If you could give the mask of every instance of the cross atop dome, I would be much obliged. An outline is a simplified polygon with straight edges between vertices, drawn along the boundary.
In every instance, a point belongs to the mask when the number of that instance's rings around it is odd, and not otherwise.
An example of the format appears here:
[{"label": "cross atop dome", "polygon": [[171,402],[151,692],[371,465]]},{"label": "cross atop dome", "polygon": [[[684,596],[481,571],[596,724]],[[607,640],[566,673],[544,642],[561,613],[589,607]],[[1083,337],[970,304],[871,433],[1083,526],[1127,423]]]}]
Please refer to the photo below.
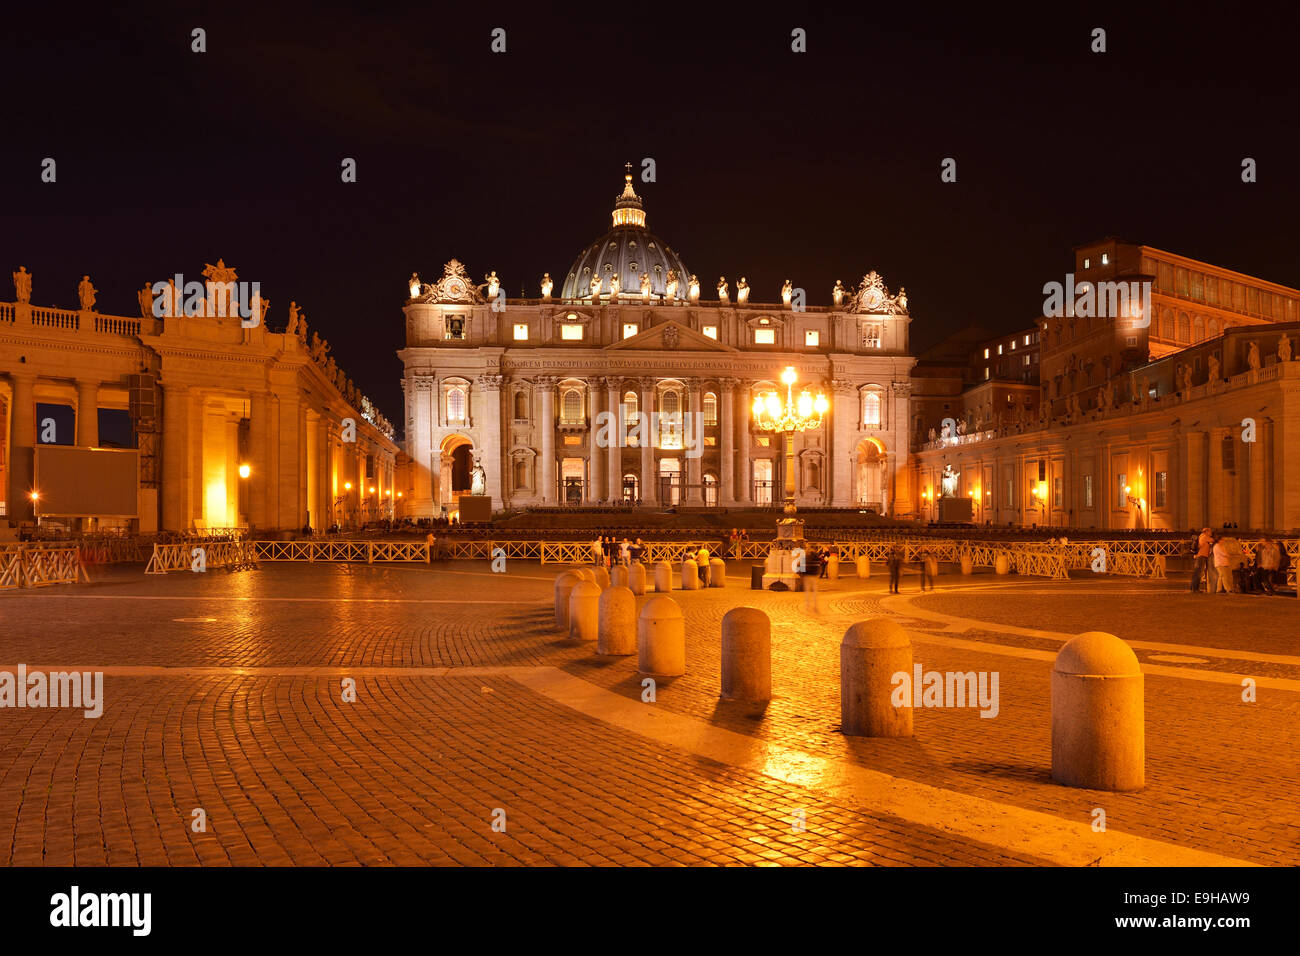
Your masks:
[{"label": "cross atop dome", "polygon": [[632,185],[632,163],[625,163],[625,184],[622,194],[617,198],[613,212],[613,224],[615,228],[622,226],[629,226],[645,228],[645,214],[641,199],[636,193]]}]

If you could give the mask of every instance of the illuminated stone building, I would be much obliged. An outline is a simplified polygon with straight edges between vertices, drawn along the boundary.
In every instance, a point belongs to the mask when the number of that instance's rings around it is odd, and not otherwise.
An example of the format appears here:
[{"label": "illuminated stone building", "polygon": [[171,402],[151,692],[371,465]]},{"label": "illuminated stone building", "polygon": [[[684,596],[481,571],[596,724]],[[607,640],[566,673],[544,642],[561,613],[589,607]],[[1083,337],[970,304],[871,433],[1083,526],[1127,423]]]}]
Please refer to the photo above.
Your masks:
[{"label": "illuminated stone building", "polygon": [[[93,286],[83,279],[80,310],[37,307],[30,302],[32,279],[24,268],[15,273],[16,301],[0,303],[0,422],[4,423],[0,476],[6,532],[37,517],[84,529],[116,527],[147,531],[251,527],[259,531],[347,526],[393,514],[398,450],[389,425],[341,372],[317,335],[308,336],[305,320],[292,304],[286,329],[272,332],[264,322],[266,302],[259,302],[256,319],[243,318],[231,304],[227,283],[238,280],[233,269],[210,265],[192,297],[140,290],[140,315],[116,316],[97,312]],[[123,469],[134,472],[135,495],[108,510],[96,498],[94,482],[73,491],[76,476],[56,473],[59,467],[79,467],[99,481]],[[44,451],[58,447],[101,450],[81,457]],[[37,476],[41,467],[52,486],[64,489],[52,499]]]},{"label": "illuminated stone building", "polygon": [[[914,407],[914,474],[923,518],[936,518],[944,466],[959,473],[958,492],[974,501],[976,522],[1107,529],[1144,528],[1184,529],[1233,523],[1243,528],[1291,530],[1300,526],[1300,412],[1296,399],[1300,375],[1292,353],[1300,328],[1300,291],[1149,247],[1109,239],[1076,249],[1073,285],[1150,282],[1144,305],[1097,314],[1043,316],[1037,321],[1038,379],[1018,377],[1021,366],[991,366],[988,381],[980,381],[986,344],[972,349],[966,371],[923,360],[915,372],[923,402]],[[954,418],[958,427],[944,430],[943,418]],[[935,405],[945,394],[949,412]]]},{"label": "illuminated stone building", "polygon": [[[405,308],[406,346],[399,354],[405,368],[406,449],[412,461],[407,513],[419,516],[455,511],[460,495],[470,490],[473,462],[481,464],[494,508],[639,502],[647,506],[730,507],[780,503],[784,462],[780,437],[758,434],[749,423],[754,396],[777,389],[783,368],[793,365],[801,388],[824,392],[833,404],[821,427],[796,436],[795,500],[803,507],[860,507],[893,514],[912,512],[911,488],[896,479],[906,466],[910,358],[908,352],[909,313],[905,289],[893,295],[874,271],[849,290],[837,283],[828,305],[803,305],[804,292],[787,281],[779,296],[753,297],[744,277],[696,279],[680,255],[646,228],[646,212],[628,174],[614,205],[611,228],[579,253],[566,272],[542,276],[538,298],[507,299],[495,271],[476,284],[454,259],[433,284],[412,276]],[[624,421],[640,412],[656,415],[649,441],[605,441],[602,412]],[[692,422],[702,422],[702,442],[694,442]]]}]

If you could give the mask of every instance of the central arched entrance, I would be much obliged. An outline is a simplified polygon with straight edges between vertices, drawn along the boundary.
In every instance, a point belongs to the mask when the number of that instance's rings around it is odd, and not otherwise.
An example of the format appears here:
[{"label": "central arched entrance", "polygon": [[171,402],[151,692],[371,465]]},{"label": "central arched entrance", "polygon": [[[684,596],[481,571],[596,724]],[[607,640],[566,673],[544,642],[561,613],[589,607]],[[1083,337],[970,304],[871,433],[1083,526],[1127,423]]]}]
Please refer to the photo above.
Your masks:
[{"label": "central arched entrance", "polygon": [[439,504],[449,513],[459,511],[459,497],[471,491],[473,458],[473,443],[464,435],[449,435],[441,444],[439,492]]},{"label": "central arched entrance", "polygon": [[873,510],[878,514],[886,514],[886,459],[883,446],[877,439],[871,438],[860,442],[856,449],[855,462],[855,494],[854,499],[858,507]]}]

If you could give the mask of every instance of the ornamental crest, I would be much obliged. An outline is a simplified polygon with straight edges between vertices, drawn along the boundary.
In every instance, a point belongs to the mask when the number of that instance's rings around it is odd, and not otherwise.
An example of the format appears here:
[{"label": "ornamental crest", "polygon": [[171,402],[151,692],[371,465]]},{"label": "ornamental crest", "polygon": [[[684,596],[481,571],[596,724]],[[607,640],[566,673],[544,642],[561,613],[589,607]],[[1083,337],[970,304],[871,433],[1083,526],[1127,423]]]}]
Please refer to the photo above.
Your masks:
[{"label": "ornamental crest", "polygon": [[890,295],[888,288],[879,274],[873,270],[864,276],[857,290],[849,299],[846,311],[850,313],[897,314],[908,315],[906,290],[901,288],[897,296]]},{"label": "ornamental crest", "polygon": [[464,265],[453,258],[444,267],[444,275],[438,282],[421,286],[422,294],[411,301],[422,303],[455,303],[478,304],[485,301],[467,274]]},{"label": "ornamental crest", "polygon": [[664,331],[662,341],[664,347],[668,349],[674,349],[678,346],[680,337],[678,329],[674,326],[670,325]]}]

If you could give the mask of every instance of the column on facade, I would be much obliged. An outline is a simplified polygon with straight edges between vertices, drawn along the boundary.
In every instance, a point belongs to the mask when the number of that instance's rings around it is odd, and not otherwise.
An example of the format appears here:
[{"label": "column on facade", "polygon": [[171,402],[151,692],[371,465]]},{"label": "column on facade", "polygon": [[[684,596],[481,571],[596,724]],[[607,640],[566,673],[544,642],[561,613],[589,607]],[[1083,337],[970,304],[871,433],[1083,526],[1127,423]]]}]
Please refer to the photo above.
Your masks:
[{"label": "column on facade", "polygon": [[295,387],[285,389],[277,393],[279,413],[278,420],[279,431],[277,444],[278,458],[278,469],[273,477],[277,486],[277,507],[273,517],[274,527],[280,530],[299,530],[304,522],[300,494],[300,477],[302,470],[300,446],[301,403]]},{"label": "column on facade", "polygon": [[77,383],[77,393],[76,444],[82,447],[95,447],[99,445],[98,419],[98,404],[99,382],[79,381]]},{"label": "column on facade", "polygon": [[541,394],[541,416],[539,424],[541,431],[541,463],[539,489],[542,504],[553,504],[557,502],[555,439],[555,404],[556,379],[552,377],[540,377],[536,384]]},{"label": "column on facade", "polygon": [[505,467],[505,458],[502,440],[502,417],[504,413],[501,397],[502,375],[481,375],[478,380],[482,397],[483,411],[479,429],[480,445],[480,461],[485,471],[485,491],[495,509],[504,507],[502,474]]},{"label": "column on facade", "polygon": [[734,434],[735,447],[733,453],[737,462],[733,475],[734,489],[734,501],[740,505],[753,504],[753,495],[751,478],[750,455],[751,443],[749,431],[750,405],[749,384],[745,382],[738,382],[734,389],[735,399],[733,404],[734,418]]},{"label": "column on facade", "polygon": [[1223,439],[1230,432],[1224,428],[1209,429],[1207,454],[1208,464],[1207,474],[1208,478],[1207,499],[1208,525],[1213,528],[1219,528],[1224,522],[1232,519],[1231,506],[1227,498],[1226,484],[1228,479],[1222,466]]},{"label": "column on facade", "polygon": [[1243,453],[1246,459],[1248,496],[1243,521],[1247,527],[1258,529],[1267,527],[1267,448],[1264,441],[1264,432],[1268,424],[1260,420],[1257,426],[1254,442],[1242,443]]},{"label": "column on facade", "polygon": [[412,460],[414,471],[414,486],[412,490],[412,500],[408,504],[409,513],[414,517],[426,517],[438,513],[435,476],[438,468],[438,458],[433,449],[433,418],[431,414],[431,406],[434,395],[433,379],[427,376],[414,376],[408,383],[408,400],[412,413],[407,427],[413,431],[407,438],[407,450]]},{"label": "column on facade", "polygon": [[607,409],[610,414],[608,433],[606,475],[609,501],[612,505],[622,500],[622,452],[621,439],[623,432],[623,411],[620,407],[622,399],[622,380],[616,377],[608,377],[604,381],[606,387]]},{"label": "column on facade", "polygon": [[734,391],[738,381],[731,378],[719,379],[720,407],[718,430],[720,439],[719,506],[727,507],[735,504],[735,447],[733,426],[734,404]]},{"label": "column on facade", "polygon": [[34,517],[32,502],[29,496],[33,489],[34,477],[35,415],[34,385],[36,376],[11,372],[12,406],[10,413],[11,432],[9,446],[7,503],[8,517],[23,521],[31,521]]},{"label": "column on facade", "polygon": [[298,502],[297,507],[302,519],[296,522],[294,531],[307,526],[308,522],[315,520],[310,511],[309,491],[311,483],[309,479],[309,470],[315,466],[309,454],[308,421],[306,403],[300,403],[297,418],[298,448],[297,452],[298,468]]},{"label": "column on facade", "polygon": [[249,496],[247,504],[250,524],[253,528],[267,528],[272,524],[268,519],[268,495],[273,483],[268,452],[269,417],[270,412],[267,392],[254,391],[249,398],[249,437],[250,475],[245,485]]},{"label": "column on facade", "polygon": [[188,519],[191,525],[196,525],[206,520],[206,503],[204,499],[204,441],[206,432],[204,419],[205,411],[205,397],[203,391],[193,387],[190,391],[188,445],[190,453],[189,466],[189,492]]},{"label": "column on facade", "polygon": [[588,503],[594,504],[604,497],[608,486],[606,475],[607,459],[597,440],[600,433],[600,428],[603,398],[598,379],[593,379],[588,384],[588,396],[587,400],[589,413],[588,442],[588,478],[586,496]]},{"label": "column on facade", "polygon": [[683,442],[683,452],[686,460],[685,467],[686,494],[682,500],[689,506],[703,506],[702,472],[703,434],[703,387],[700,379],[692,379],[689,385],[689,423],[684,421],[682,431],[684,438],[689,437],[694,443],[693,450]]},{"label": "column on facade", "polygon": [[[828,479],[830,483],[828,502],[835,507],[848,507],[853,504],[853,472],[856,465],[856,452],[855,439],[859,437],[857,427],[861,416],[859,398],[851,382],[844,380],[833,380],[831,384],[832,400],[830,423],[826,430],[828,438]],[[882,496],[882,508],[887,509],[887,499]]]},{"label": "column on facade", "polygon": [[170,531],[188,530],[190,523],[190,479],[191,457],[189,446],[190,424],[190,395],[187,386],[163,384],[162,475],[162,529]]},{"label": "column on facade", "polygon": [[652,418],[654,403],[654,378],[644,378],[639,381],[641,398],[640,410],[643,415],[639,441],[641,450],[641,481],[640,496],[645,504],[658,504],[658,476],[655,472],[654,446],[657,437],[654,433]]},{"label": "column on facade", "polygon": [[317,500],[314,504],[317,513],[313,515],[313,525],[316,530],[325,531],[334,523],[332,474],[333,438],[327,410],[323,409],[317,422],[317,446],[318,458],[315,464],[317,471]]}]

